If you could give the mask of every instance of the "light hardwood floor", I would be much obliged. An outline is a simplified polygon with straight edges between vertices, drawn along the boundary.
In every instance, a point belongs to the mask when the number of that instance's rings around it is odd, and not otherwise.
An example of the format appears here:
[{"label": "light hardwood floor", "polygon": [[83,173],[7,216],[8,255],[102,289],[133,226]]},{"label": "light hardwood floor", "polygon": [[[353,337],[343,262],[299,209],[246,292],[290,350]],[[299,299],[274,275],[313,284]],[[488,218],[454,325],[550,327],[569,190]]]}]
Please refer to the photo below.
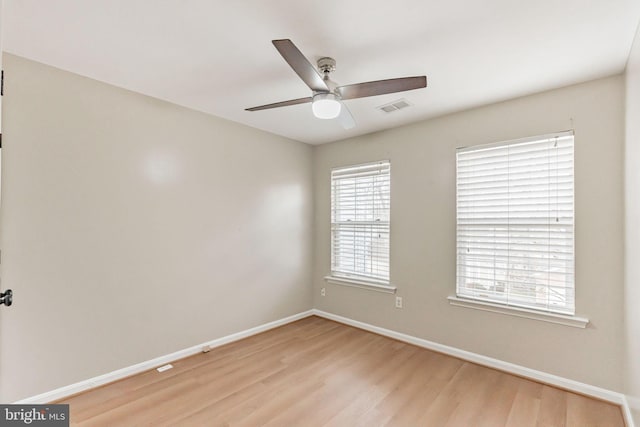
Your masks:
[{"label": "light hardwood floor", "polygon": [[173,369],[160,373],[153,370],[86,392],[60,402],[70,404],[71,425],[94,426],[259,426],[505,426],[624,426],[621,410],[617,406],[528,380],[317,317],[309,317],[282,327],[175,362]]}]

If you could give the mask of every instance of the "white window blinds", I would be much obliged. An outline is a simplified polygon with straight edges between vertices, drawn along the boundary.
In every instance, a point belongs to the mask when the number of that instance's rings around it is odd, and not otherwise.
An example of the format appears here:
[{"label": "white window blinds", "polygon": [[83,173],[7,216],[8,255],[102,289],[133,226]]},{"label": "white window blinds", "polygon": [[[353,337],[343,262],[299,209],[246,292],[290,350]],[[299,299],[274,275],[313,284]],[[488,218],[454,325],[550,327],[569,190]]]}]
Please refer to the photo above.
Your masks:
[{"label": "white window blinds", "polygon": [[389,283],[389,243],[390,221],[390,161],[382,161],[374,163],[332,169],[331,177],[331,268],[333,276],[352,277],[357,279]]},{"label": "white window blinds", "polygon": [[457,296],[520,307],[574,315],[574,191],[573,132],[556,134],[492,145],[459,149],[457,153]]}]

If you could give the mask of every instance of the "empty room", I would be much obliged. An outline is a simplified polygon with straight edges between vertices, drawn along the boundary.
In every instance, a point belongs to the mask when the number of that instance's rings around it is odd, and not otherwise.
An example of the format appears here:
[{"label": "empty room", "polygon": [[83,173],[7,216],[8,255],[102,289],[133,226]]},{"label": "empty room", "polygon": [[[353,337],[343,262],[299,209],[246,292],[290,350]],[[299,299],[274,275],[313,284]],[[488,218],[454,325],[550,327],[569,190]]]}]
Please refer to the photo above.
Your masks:
[{"label": "empty room", "polygon": [[335,1],[1,0],[0,243],[0,426],[640,426],[640,0]]}]

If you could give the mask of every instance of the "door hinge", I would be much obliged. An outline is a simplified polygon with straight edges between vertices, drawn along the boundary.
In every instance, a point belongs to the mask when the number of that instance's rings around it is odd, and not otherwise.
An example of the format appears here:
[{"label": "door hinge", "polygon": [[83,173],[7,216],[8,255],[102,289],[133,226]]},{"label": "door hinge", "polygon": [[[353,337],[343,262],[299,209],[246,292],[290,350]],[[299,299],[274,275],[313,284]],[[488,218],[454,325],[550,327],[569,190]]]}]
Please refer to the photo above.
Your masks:
[{"label": "door hinge", "polygon": [[5,304],[7,307],[12,305],[13,299],[13,293],[11,289],[9,289],[4,292],[0,292],[0,305]]},{"label": "door hinge", "polygon": [[0,70],[0,96],[3,96],[4,88],[4,70]]}]

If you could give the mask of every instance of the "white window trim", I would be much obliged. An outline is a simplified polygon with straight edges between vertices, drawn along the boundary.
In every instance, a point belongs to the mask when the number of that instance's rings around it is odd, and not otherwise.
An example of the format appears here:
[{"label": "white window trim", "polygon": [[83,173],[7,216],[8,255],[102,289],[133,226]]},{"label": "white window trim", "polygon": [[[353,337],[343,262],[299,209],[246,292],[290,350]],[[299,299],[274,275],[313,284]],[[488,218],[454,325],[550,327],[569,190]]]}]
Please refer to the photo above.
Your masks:
[{"label": "white window trim", "polygon": [[369,279],[365,281],[348,277],[328,275],[324,277],[326,282],[332,284],[364,289],[369,290],[386,293],[395,294],[397,290],[396,287],[386,282]]},{"label": "white window trim", "polygon": [[449,296],[448,299],[450,305],[467,308],[530,319],[548,322],[556,324],[578,328],[585,328],[589,323],[589,319],[580,316],[564,315],[555,313],[498,304],[484,301],[467,299],[455,296]]},{"label": "white window trim", "polygon": [[[478,299],[471,297],[457,295],[458,280],[456,272],[456,295],[448,297],[450,304],[464,307],[534,319],[569,325],[581,328],[585,328],[589,321],[588,319],[572,314],[565,314],[558,312],[547,311],[543,309],[529,308],[519,307],[518,305],[504,304],[497,301]],[[568,136],[574,136],[574,130],[567,130],[559,132],[516,139],[480,145],[466,146],[457,148],[457,152],[463,152],[475,150],[480,147],[485,148],[498,147],[515,144],[519,144],[557,137]],[[574,275],[575,273],[575,228],[574,229],[573,237],[574,239]],[[573,223],[575,227],[575,211],[573,217]],[[575,172],[573,173],[574,184],[575,186]],[[565,319],[566,321],[557,321],[557,319]],[[520,313],[530,313],[530,315],[524,315]],[[574,297],[574,311],[575,309],[575,295]],[[575,198],[574,200],[574,210],[575,208]],[[574,283],[574,293],[575,291],[575,281]]]},{"label": "white window trim", "polygon": [[[366,289],[389,293],[396,293],[396,287],[392,286],[389,277],[385,278],[387,279],[361,276],[355,272],[333,271],[333,252],[334,248],[333,241],[333,231],[332,229],[331,258],[331,273],[324,279],[329,283]],[[371,166],[376,168],[387,163],[389,170],[391,166],[389,159],[372,162],[334,168],[330,171],[332,176],[331,183],[332,188],[333,188],[333,177],[334,171]],[[388,266],[390,269],[390,241],[387,248],[388,251],[387,256]],[[391,234],[390,219],[387,224],[388,229],[389,239]],[[331,194],[331,204],[333,210],[333,189]],[[333,213],[331,224],[333,229]],[[387,275],[390,276],[390,271]]]}]

